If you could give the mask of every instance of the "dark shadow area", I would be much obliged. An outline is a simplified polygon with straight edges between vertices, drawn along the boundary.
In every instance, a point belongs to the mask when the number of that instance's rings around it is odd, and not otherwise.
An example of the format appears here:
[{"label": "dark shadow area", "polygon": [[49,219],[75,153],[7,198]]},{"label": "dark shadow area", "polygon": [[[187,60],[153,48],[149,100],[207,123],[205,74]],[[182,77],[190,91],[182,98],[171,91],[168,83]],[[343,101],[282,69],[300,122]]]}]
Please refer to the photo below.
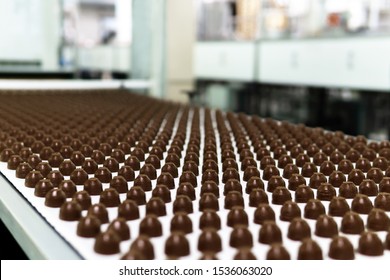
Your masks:
[{"label": "dark shadow area", "polygon": [[1,219],[0,221],[0,227],[1,245],[0,254],[1,260],[27,260],[28,258],[17,242],[2,221]]}]

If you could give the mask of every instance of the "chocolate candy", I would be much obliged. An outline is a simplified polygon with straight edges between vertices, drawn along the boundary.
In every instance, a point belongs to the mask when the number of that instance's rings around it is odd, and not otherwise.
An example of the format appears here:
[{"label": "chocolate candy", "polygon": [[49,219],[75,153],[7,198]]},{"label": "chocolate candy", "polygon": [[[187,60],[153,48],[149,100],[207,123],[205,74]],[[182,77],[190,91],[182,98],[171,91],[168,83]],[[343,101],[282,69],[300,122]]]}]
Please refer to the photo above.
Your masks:
[{"label": "chocolate candy", "polygon": [[370,179],[376,183],[380,183],[384,176],[382,170],[378,168],[374,167],[367,172],[367,179]]},{"label": "chocolate candy", "polygon": [[130,239],[130,229],[126,222],[126,220],[122,218],[117,218],[110,223],[107,230],[110,231],[112,231],[117,234],[121,241],[127,240]]},{"label": "chocolate candy", "polygon": [[314,199],[314,193],[312,189],[304,185],[301,185],[296,189],[295,194],[295,201],[298,203],[305,203],[309,201],[310,199]]},{"label": "chocolate candy", "polygon": [[135,220],[139,218],[140,217],[139,210],[137,203],[135,201],[127,199],[128,200],[123,201],[118,207],[118,217],[123,218],[126,220]]},{"label": "chocolate candy", "polygon": [[94,251],[97,253],[107,255],[115,254],[120,252],[120,238],[115,232],[108,230],[110,231],[103,232],[99,234],[96,238],[94,246]]},{"label": "chocolate candy", "polygon": [[338,164],[338,171],[340,171],[344,174],[346,175],[350,173],[353,169],[353,165],[351,161],[347,159],[342,159]]},{"label": "chocolate candy", "polygon": [[60,211],[59,216],[61,220],[68,221],[76,221],[80,219],[81,217],[81,213],[82,209],[80,205],[80,204],[75,201],[65,201],[60,208]]},{"label": "chocolate candy", "polygon": [[21,163],[20,163],[16,169],[16,171],[15,173],[17,178],[21,178],[22,179],[26,178],[27,174],[33,170],[31,166],[27,163],[23,162]]},{"label": "chocolate candy", "polygon": [[239,224],[241,225],[235,225],[233,229],[230,236],[229,243],[230,246],[235,248],[246,247],[252,247],[253,245],[253,240],[251,232],[249,230],[246,225]]},{"label": "chocolate candy", "polygon": [[321,247],[313,240],[309,238],[307,238],[303,240],[299,248],[298,253],[298,260],[322,260],[323,258]]},{"label": "chocolate candy", "polygon": [[38,181],[35,186],[34,195],[38,197],[45,197],[48,192],[54,188],[53,184],[51,183],[49,179],[43,179],[39,181]]},{"label": "chocolate candy", "polygon": [[276,166],[272,165],[267,165],[264,170],[263,173],[262,179],[267,181],[273,176],[279,176],[280,174],[279,170]]},{"label": "chocolate candy", "polygon": [[44,178],[41,172],[33,170],[34,171],[30,171],[26,176],[25,181],[25,186],[30,188],[34,188],[37,183]]},{"label": "chocolate candy", "polygon": [[242,196],[240,192],[236,191],[230,191],[225,197],[225,209],[232,209],[232,207],[237,206],[244,206],[244,201]]},{"label": "chocolate candy", "polygon": [[358,191],[357,188],[353,182],[348,181],[342,183],[339,188],[339,195],[345,198],[354,198],[357,194]]},{"label": "chocolate candy", "polygon": [[360,185],[360,184],[365,178],[364,174],[361,170],[357,169],[353,169],[348,175],[348,181],[350,181],[354,183],[356,185]]},{"label": "chocolate candy", "polygon": [[54,207],[52,208],[60,207],[66,200],[66,196],[64,192],[60,189],[56,188],[57,189],[52,189],[48,192],[47,193],[45,197],[45,205],[49,207]]},{"label": "chocolate candy", "polygon": [[321,201],[317,199],[310,199],[306,204],[305,208],[304,209],[304,217],[310,219],[314,219],[316,220],[320,215],[325,214],[325,208]]},{"label": "chocolate candy", "polygon": [[360,214],[368,214],[371,210],[373,207],[372,203],[368,197],[367,195],[361,194],[357,194],[355,198],[353,200],[351,204],[351,210]]},{"label": "chocolate candy", "polygon": [[194,188],[197,187],[197,178],[195,174],[193,172],[189,171],[184,171],[180,177],[179,183],[190,183]]},{"label": "chocolate candy", "polygon": [[331,184],[327,183],[320,183],[322,184],[318,187],[317,194],[317,199],[326,201],[330,201],[335,195],[336,197],[336,191],[334,187]]},{"label": "chocolate candy", "polygon": [[276,244],[271,244],[271,246],[266,255],[266,259],[269,260],[290,260],[291,258],[289,253],[283,245],[278,243],[274,243]]},{"label": "chocolate candy", "polygon": [[198,246],[197,247],[199,251],[204,252],[208,251],[210,252],[214,252],[216,253],[221,251],[222,249],[222,242],[220,237],[215,229],[209,228],[205,228],[199,236],[198,242]]},{"label": "chocolate candy", "polygon": [[213,193],[206,193],[202,195],[199,201],[199,211],[204,211],[202,210],[208,209],[219,210],[219,206],[218,199]]},{"label": "chocolate candy", "polygon": [[320,168],[320,172],[327,176],[329,176],[332,172],[336,170],[334,164],[330,161],[325,161],[321,164]]},{"label": "chocolate candy", "polygon": [[77,227],[77,235],[82,237],[86,237],[88,238],[97,236],[101,231],[100,227],[101,223],[99,219],[94,216],[85,216],[87,217],[82,217],[79,221]]},{"label": "chocolate candy", "polygon": [[291,194],[286,187],[278,187],[273,191],[272,196],[272,203],[275,204],[282,205],[287,201],[291,200],[292,199]]},{"label": "chocolate candy", "polygon": [[370,212],[367,218],[367,227],[369,230],[376,231],[388,231],[390,228],[390,219],[384,210],[375,208],[373,208]]},{"label": "chocolate candy", "polygon": [[378,193],[378,188],[376,184],[373,180],[369,179],[364,179],[359,186],[359,193],[369,196],[376,196]]},{"label": "chocolate candy", "polygon": [[[171,232],[176,232],[180,231],[184,233],[185,234],[191,233],[192,231],[192,221],[188,216],[186,212],[176,212],[170,223],[170,228]],[[206,213],[205,211],[204,214]]]},{"label": "chocolate candy", "polygon": [[286,201],[283,205],[281,209],[280,216],[280,220],[285,221],[290,221],[294,219],[294,218],[301,217],[301,211],[299,207],[295,202],[291,201]]},{"label": "chocolate candy", "polygon": [[162,167],[161,171],[164,172],[168,173],[172,175],[172,177],[177,178],[178,176],[178,170],[175,164],[171,163],[167,162],[169,163],[164,163],[166,164]]},{"label": "chocolate candy", "polygon": [[124,165],[124,166],[121,167],[118,172],[118,175],[123,177],[127,182],[132,181],[135,179],[135,174],[133,169],[129,166]]},{"label": "chocolate candy", "polygon": [[95,178],[88,178],[84,183],[84,190],[88,192],[91,195],[100,195],[100,194],[103,190],[103,188],[102,184],[99,179]]},{"label": "chocolate candy", "polygon": [[296,191],[299,186],[307,184],[305,179],[302,175],[298,174],[292,174],[290,178],[288,180],[288,189],[294,191]]},{"label": "chocolate candy", "polygon": [[157,197],[152,197],[146,204],[146,214],[153,214],[157,216],[164,216],[167,214],[166,211],[166,207],[164,202],[161,198]]},{"label": "chocolate candy", "polygon": [[139,228],[139,233],[145,235],[149,237],[157,237],[162,235],[162,226],[156,215],[152,214],[147,214],[142,220],[140,223]]},{"label": "chocolate candy", "polygon": [[382,209],[385,211],[390,211],[390,193],[379,193],[377,197],[375,198],[374,203],[374,207],[377,208]]},{"label": "chocolate candy", "polygon": [[221,227],[221,220],[216,211],[208,209],[209,210],[205,210],[201,216],[199,222],[199,228],[203,230],[203,229],[208,228],[213,228],[217,230],[219,230]]},{"label": "chocolate candy", "polygon": [[363,232],[364,230],[364,223],[360,216],[356,213],[351,211],[348,211],[343,217],[341,224],[340,231],[344,233],[351,234],[359,234]]},{"label": "chocolate candy", "polygon": [[346,181],[346,178],[344,174],[340,171],[334,171],[330,174],[329,178],[329,182],[333,187],[338,188],[342,185],[342,183]]},{"label": "chocolate candy", "polygon": [[181,257],[186,256],[190,254],[190,248],[188,240],[182,232],[173,232],[168,238],[166,241],[165,246],[165,254],[169,256],[177,257]]},{"label": "chocolate candy", "polygon": [[144,191],[141,187],[137,186],[134,186],[130,188],[130,189],[127,193],[127,199],[129,199],[135,201],[138,205],[142,205],[146,204],[146,196]]},{"label": "chocolate candy", "polygon": [[334,236],[329,246],[329,251],[328,256],[333,259],[340,260],[352,260],[355,258],[354,254],[354,250],[353,246],[349,240],[345,237],[339,236]]},{"label": "chocolate candy", "polygon": [[134,186],[136,186],[140,187],[145,191],[151,191],[152,189],[152,185],[151,180],[147,175],[141,174],[137,176],[134,181]]},{"label": "chocolate candy", "polygon": [[311,236],[311,232],[310,227],[306,221],[304,219],[300,218],[294,218],[291,222],[288,228],[288,238],[294,240],[298,241],[302,240],[306,238],[310,238]]},{"label": "chocolate candy", "polygon": [[289,179],[295,174],[299,174],[299,170],[297,166],[296,165],[292,163],[288,163],[288,164],[284,166],[283,173],[283,178]]},{"label": "chocolate candy", "polygon": [[175,200],[173,203],[173,213],[180,212],[184,212],[190,214],[188,213],[193,213],[193,207],[191,199],[186,195],[177,195]]},{"label": "chocolate candy", "polygon": [[317,219],[315,229],[315,233],[317,236],[331,238],[336,235],[338,234],[338,227],[336,223],[332,217],[325,215],[320,215]]},{"label": "chocolate candy", "polygon": [[102,224],[104,224],[109,222],[108,212],[105,205],[101,203],[97,203],[90,206],[88,209],[87,215],[92,215],[98,218]]},{"label": "chocolate candy", "polygon": [[358,251],[361,254],[371,256],[378,256],[383,255],[384,251],[384,246],[382,242],[375,232],[363,232],[359,238]]},{"label": "chocolate candy", "polygon": [[273,209],[267,204],[260,203],[257,207],[254,214],[254,223],[258,224],[262,224],[266,221],[275,221],[275,213]]},{"label": "chocolate candy", "polygon": [[282,236],[280,228],[277,225],[274,221],[273,221],[268,220],[264,221],[260,229],[258,242],[265,244],[271,244],[277,242],[282,242]]},{"label": "chocolate candy", "polygon": [[282,177],[277,175],[271,177],[268,182],[267,189],[268,192],[274,192],[274,190],[278,187],[284,187],[286,186],[284,181]]},{"label": "chocolate candy", "polygon": [[146,235],[139,235],[132,243],[130,247],[129,253],[134,254],[136,253],[141,254],[141,259],[152,260],[155,258],[154,250],[153,245],[149,239],[150,238]]},{"label": "chocolate candy", "polygon": [[382,192],[390,193],[390,177],[387,177],[387,176],[383,178],[379,184],[379,191]]},{"label": "chocolate candy", "polygon": [[255,255],[251,252],[249,248],[239,248],[237,253],[234,256],[234,260],[255,260],[257,259]]},{"label": "chocolate candy", "polygon": [[99,202],[103,204],[107,207],[115,207],[119,205],[120,204],[120,200],[118,191],[116,189],[109,187],[111,188],[104,189],[101,193]]},{"label": "chocolate candy", "polygon": [[73,200],[79,203],[82,208],[82,210],[86,210],[90,207],[92,203],[91,202],[91,198],[87,191],[78,191],[73,194]]},{"label": "chocolate candy", "polygon": [[121,176],[116,176],[112,178],[110,182],[110,188],[112,188],[119,192],[120,193],[125,193],[128,191],[128,187],[127,182],[125,178]]},{"label": "chocolate candy", "polygon": [[327,183],[327,180],[324,174],[320,173],[315,173],[310,177],[309,186],[309,187],[314,189],[318,189],[322,183]]},{"label": "chocolate candy", "polygon": [[234,206],[229,212],[227,216],[227,224],[229,227],[233,227],[237,225],[243,225],[248,226],[248,216],[243,207],[238,206]]},{"label": "chocolate candy", "polygon": [[350,208],[345,198],[343,197],[338,197],[334,196],[330,202],[328,210],[329,215],[333,216],[337,216],[341,217],[345,215],[344,214],[350,210]]},{"label": "chocolate candy", "polygon": [[164,185],[168,187],[170,189],[174,189],[175,187],[174,179],[170,173],[163,173],[165,172],[161,173],[157,179],[157,184],[160,185]]}]

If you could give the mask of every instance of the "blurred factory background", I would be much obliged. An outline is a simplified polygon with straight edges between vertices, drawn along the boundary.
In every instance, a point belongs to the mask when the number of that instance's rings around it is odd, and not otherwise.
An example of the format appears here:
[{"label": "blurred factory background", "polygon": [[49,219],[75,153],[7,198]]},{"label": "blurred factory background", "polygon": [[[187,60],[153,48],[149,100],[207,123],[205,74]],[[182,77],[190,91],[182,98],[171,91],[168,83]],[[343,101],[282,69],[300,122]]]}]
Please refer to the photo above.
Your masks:
[{"label": "blurred factory background", "polygon": [[50,0],[0,0],[0,79],[69,80],[100,80],[133,79],[151,81],[151,87],[147,94],[180,102],[190,102],[197,105],[252,114],[345,132],[354,135],[362,134],[372,139],[388,139],[390,131],[390,0]]}]

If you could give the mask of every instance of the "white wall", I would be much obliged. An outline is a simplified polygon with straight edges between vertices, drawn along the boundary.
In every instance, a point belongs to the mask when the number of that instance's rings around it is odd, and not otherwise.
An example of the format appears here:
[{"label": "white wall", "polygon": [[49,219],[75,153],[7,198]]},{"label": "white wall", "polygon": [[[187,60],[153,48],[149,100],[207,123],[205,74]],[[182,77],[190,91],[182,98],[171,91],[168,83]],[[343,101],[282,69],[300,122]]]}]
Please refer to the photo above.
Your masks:
[{"label": "white wall", "polygon": [[55,0],[48,1],[36,0],[18,0],[12,1],[4,0],[0,0],[0,60],[5,61],[41,61],[43,70],[51,70],[58,67],[58,50],[60,39],[60,17],[59,2]]},{"label": "white wall", "polygon": [[196,38],[195,37],[196,22],[195,15],[195,5],[193,0],[168,0],[167,3],[167,58],[167,85],[166,83],[167,92],[166,97],[170,99],[183,102],[187,101],[187,96],[180,92],[184,89],[189,89],[193,88],[193,80],[194,76],[193,71],[193,49],[195,45]]}]

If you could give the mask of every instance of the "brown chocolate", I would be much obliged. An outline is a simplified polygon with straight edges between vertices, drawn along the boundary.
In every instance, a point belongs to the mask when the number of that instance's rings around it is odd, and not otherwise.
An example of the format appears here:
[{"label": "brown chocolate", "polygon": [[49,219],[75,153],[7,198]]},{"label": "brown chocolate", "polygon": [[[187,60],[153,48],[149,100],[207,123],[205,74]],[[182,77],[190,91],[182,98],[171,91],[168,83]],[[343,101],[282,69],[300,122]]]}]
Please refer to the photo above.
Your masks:
[{"label": "brown chocolate", "polygon": [[156,215],[151,214],[147,214],[142,220],[140,223],[139,228],[139,233],[145,235],[149,237],[157,237],[162,235],[162,226]]},{"label": "brown chocolate", "polygon": [[167,214],[166,209],[165,203],[164,202],[161,198],[157,197],[152,197],[146,204],[146,214],[153,214],[157,216],[164,216]]},{"label": "brown chocolate", "polygon": [[376,198],[375,197],[374,203],[374,207],[377,208],[381,209],[385,211],[390,211],[390,193],[380,192]]},{"label": "brown chocolate", "polygon": [[353,200],[351,204],[351,210],[360,214],[368,214],[371,210],[373,207],[373,205],[367,195],[361,194],[357,194]]},{"label": "brown chocolate", "polygon": [[271,244],[277,242],[282,242],[282,236],[280,228],[277,225],[274,221],[266,220],[268,221],[264,221],[260,229],[258,242],[265,244]]},{"label": "brown chocolate", "polygon": [[298,253],[298,260],[322,260],[323,258],[321,247],[313,240],[309,238],[307,238],[303,240],[299,248]]},{"label": "brown chocolate", "polygon": [[329,246],[329,251],[328,256],[333,259],[340,260],[352,260],[355,258],[353,245],[351,243],[346,237],[340,236],[334,236]]},{"label": "brown chocolate", "polygon": [[183,212],[188,213],[188,214],[193,213],[193,207],[191,199],[186,195],[177,195],[175,200],[173,203],[173,213],[179,212]]},{"label": "brown chocolate", "polygon": [[251,233],[249,229],[244,225],[240,224],[235,226],[234,227],[230,235],[229,244],[231,247],[238,248],[244,247],[246,248],[250,247],[249,248],[253,246],[253,238]]},{"label": "brown chocolate", "polygon": [[384,246],[382,242],[376,233],[372,232],[363,232],[360,237],[358,247],[358,252],[361,254],[371,256],[378,256],[383,255],[384,251]]},{"label": "brown chocolate", "polygon": [[341,224],[340,231],[347,234],[359,234],[363,232],[364,230],[364,223],[362,219],[357,213],[350,211],[348,211],[348,212],[344,214]]},{"label": "brown chocolate", "polygon": [[367,227],[369,230],[376,231],[388,231],[390,228],[390,219],[384,210],[375,208],[373,208],[370,212],[367,218]]},{"label": "brown chocolate", "polygon": [[327,183],[321,183],[317,190],[317,199],[324,201],[330,201],[335,195],[336,197],[336,191],[334,187],[331,184]]},{"label": "brown chocolate", "polygon": [[101,203],[97,203],[90,206],[88,209],[87,215],[92,215],[98,218],[102,224],[108,223],[109,221],[108,213],[107,209],[105,205]]},{"label": "brown chocolate", "polygon": [[310,199],[314,199],[314,193],[312,189],[304,185],[299,185],[301,186],[298,186],[295,192],[295,202],[300,203],[305,203],[309,201]]},{"label": "brown chocolate", "polygon": [[266,255],[266,259],[269,260],[290,260],[291,258],[290,254],[289,253],[285,247],[282,244],[276,243],[272,244],[271,244],[270,248],[267,253]]},{"label": "brown chocolate", "polygon": [[[82,210],[87,210],[92,204],[90,195],[85,191],[78,191],[73,194],[73,200],[79,203],[82,208]],[[71,181],[70,181],[70,182],[74,183]],[[71,184],[68,185],[71,186]]]},{"label": "brown chocolate", "polygon": [[332,237],[338,234],[338,228],[337,224],[332,217],[325,215],[320,215],[317,219],[315,229],[315,233],[317,236],[329,238],[334,238]]},{"label": "brown chocolate", "polygon": [[205,251],[214,252],[220,252],[222,249],[222,243],[221,239],[216,230],[209,228],[205,228],[200,235],[198,241],[198,250],[202,252],[207,252]]},{"label": "brown chocolate", "polygon": [[328,214],[332,216],[336,216],[340,217],[344,216],[344,214],[350,210],[350,209],[349,205],[344,197],[338,197],[334,196],[330,202],[328,210]]},{"label": "brown chocolate", "polygon": [[82,237],[86,237],[89,238],[97,236],[101,231],[100,226],[101,228],[101,223],[99,219],[94,216],[85,216],[87,217],[82,217],[79,221],[77,227],[77,235]]},{"label": "brown chocolate", "polygon": [[339,188],[339,196],[341,196],[345,198],[354,198],[357,194],[358,191],[357,188],[353,182],[348,181],[342,183]]},{"label": "brown chocolate", "polygon": [[180,257],[186,256],[190,254],[190,249],[189,242],[185,236],[182,232],[173,232],[168,238],[166,241],[165,246],[165,253],[167,256]]},{"label": "brown chocolate", "polygon": [[317,219],[320,215],[325,214],[325,208],[321,201],[317,199],[310,199],[306,204],[304,210],[304,217],[308,219],[313,219],[317,220]]},{"label": "brown chocolate", "polygon": [[137,204],[135,201],[127,199],[128,200],[123,201],[118,207],[118,217],[123,218],[126,220],[135,220],[139,218],[140,216],[139,209]]},{"label": "brown chocolate", "polygon": [[302,240],[306,238],[310,238],[311,236],[311,232],[310,227],[307,222],[303,219],[299,217],[295,217],[291,222],[288,228],[288,238],[292,240],[298,241]]},{"label": "brown chocolate", "polygon": [[75,201],[65,201],[60,208],[59,218],[62,220],[67,221],[76,221],[80,219],[81,217],[81,213],[82,209],[80,205],[80,204]]},{"label": "brown chocolate", "polygon": [[68,180],[64,180],[59,183],[58,188],[60,188],[65,194],[67,198],[71,198],[76,192],[77,190],[76,185],[72,182],[74,181]]},{"label": "brown chocolate", "polygon": [[271,208],[269,204],[262,203],[257,206],[257,207],[254,214],[254,223],[263,225],[262,224],[266,221],[275,221],[275,213],[273,209]]},{"label": "brown chocolate", "polygon": [[101,233],[97,235],[94,246],[94,251],[97,253],[107,255],[116,254],[120,252],[120,238],[115,232],[111,231],[107,231]]},{"label": "brown chocolate", "polygon": [[281,209],[280,216],[280,220],[289,222],[293,220],[295,218],[300,218],[301,216],[301,211],[298,205],[294,202],[290,200],[291,201],[286,201],[283,205]]},{"label": "brown chocolate", "polygon": [[186,212],[179,212],[179,211],[175,213],[172,219],[170,224],[170,228],[171,232],[182,232],[185,234],[191,233],[193,230],[192,221],[191,219]]},{"label": "brown chocolate", "polygon": [[128,240],[130,239],[130,229],[126,222],[126,220],[122,218],[117,218],[110,223],[107,230],[110,231],[112,231],[117,234],[121,241]]},{"label": "brown chocolate", "polygon": [[129,253],[133,252],[137,252],[142,255],[141,259],[152,260],[155,258],[154,248],[153,245],[149,239],[150,238],[146,235],[139,235],[132,243],[130,247]]}]

